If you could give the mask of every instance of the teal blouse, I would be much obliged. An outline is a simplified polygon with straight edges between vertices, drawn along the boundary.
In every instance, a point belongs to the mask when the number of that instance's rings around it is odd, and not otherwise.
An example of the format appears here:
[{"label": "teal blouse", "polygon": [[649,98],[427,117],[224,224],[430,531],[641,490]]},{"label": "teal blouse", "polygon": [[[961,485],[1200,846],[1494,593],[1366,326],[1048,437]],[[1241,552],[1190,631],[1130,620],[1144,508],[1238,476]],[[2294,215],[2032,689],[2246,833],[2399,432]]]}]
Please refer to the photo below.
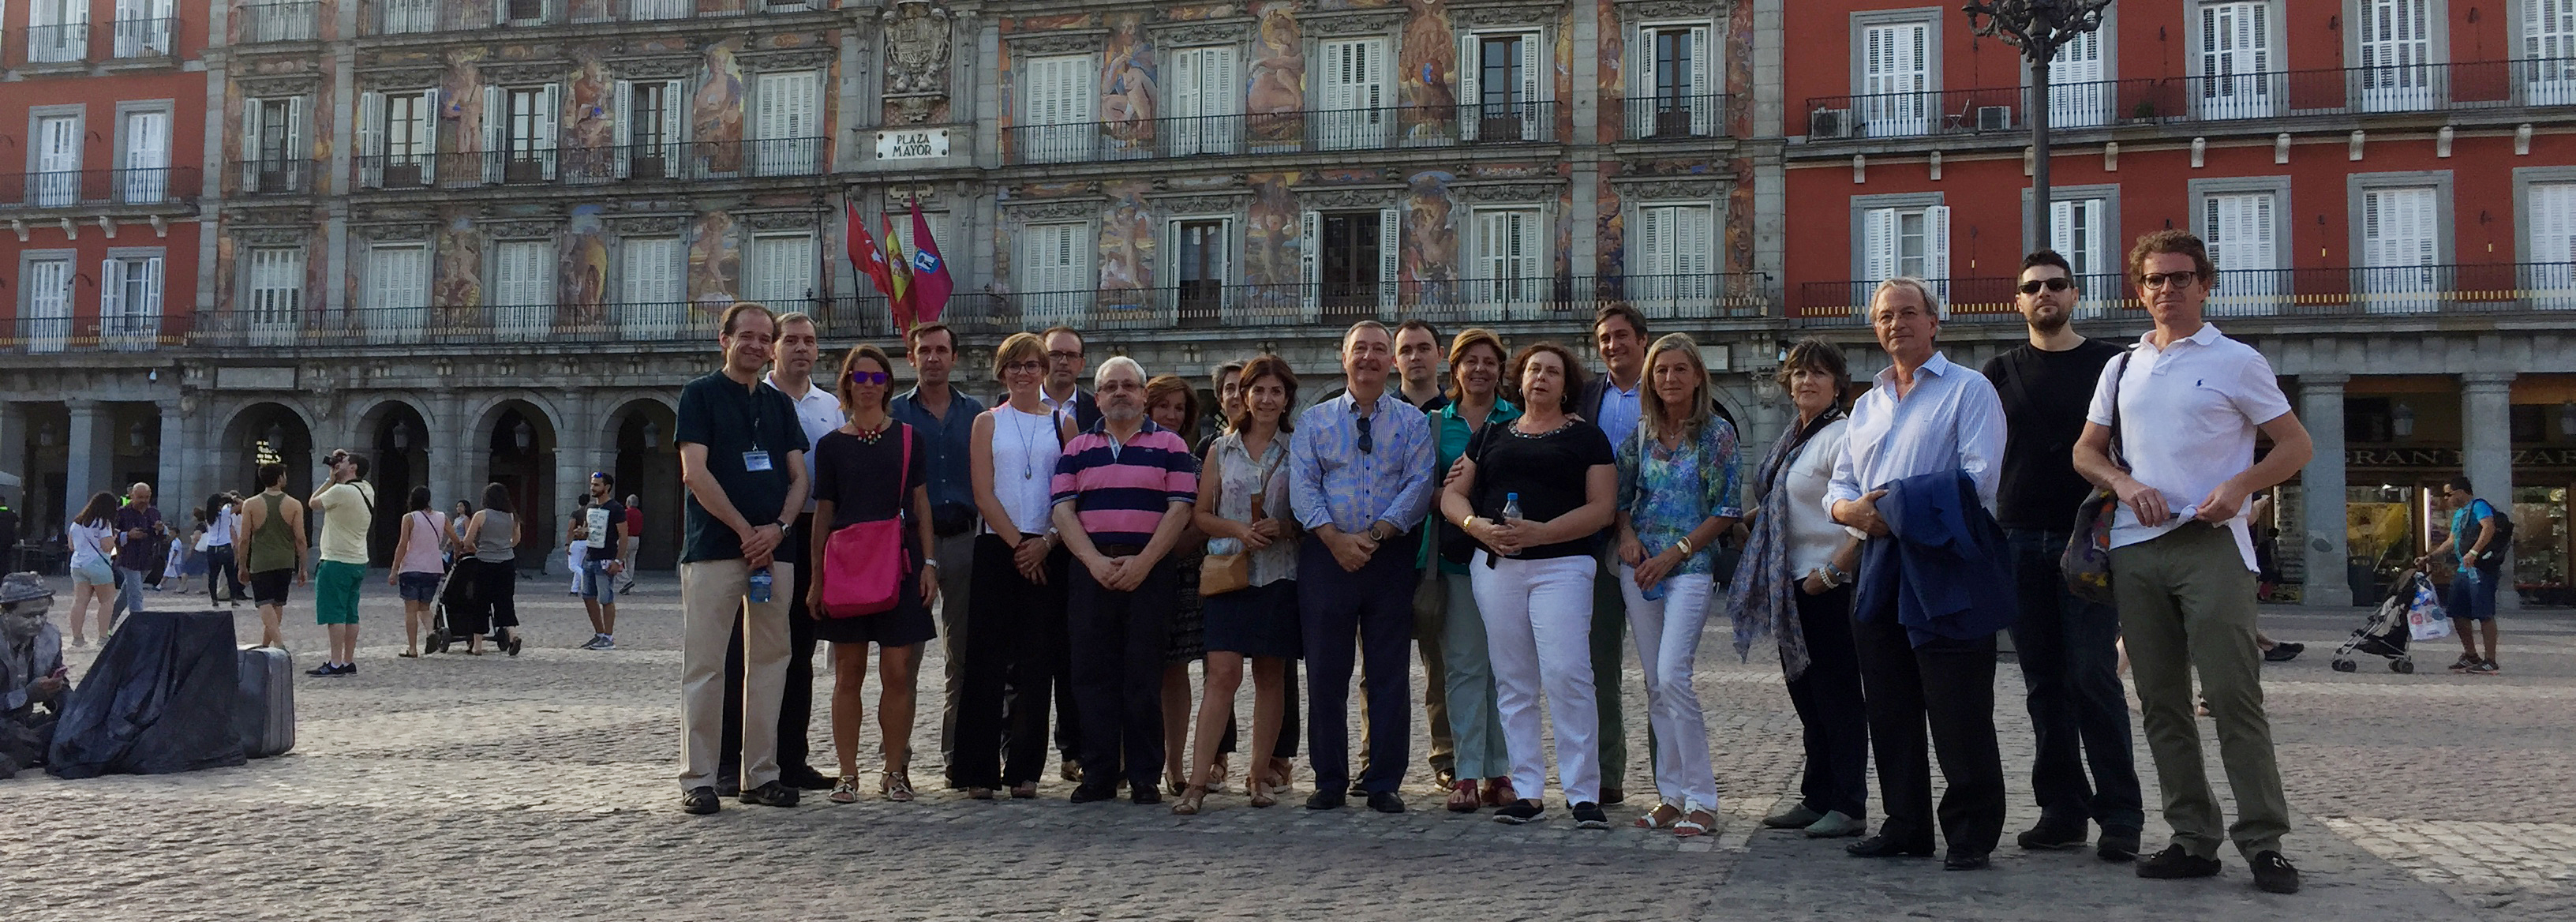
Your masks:
[{"label": "teal blouse", "polygon": [[[1736,461],[1737,435],[1732,425],[1713,416],[1697,435],[1668,450],[1641,425],[1637,435],[1618,445],[1618,509],[1629,513],[1641,543],[1651,554],[1672,547],[1709,516],[1743,518]],[[1704,547],[1696,550],[1673,572],[1677,574],[1713,574],[1714,563]]]}]

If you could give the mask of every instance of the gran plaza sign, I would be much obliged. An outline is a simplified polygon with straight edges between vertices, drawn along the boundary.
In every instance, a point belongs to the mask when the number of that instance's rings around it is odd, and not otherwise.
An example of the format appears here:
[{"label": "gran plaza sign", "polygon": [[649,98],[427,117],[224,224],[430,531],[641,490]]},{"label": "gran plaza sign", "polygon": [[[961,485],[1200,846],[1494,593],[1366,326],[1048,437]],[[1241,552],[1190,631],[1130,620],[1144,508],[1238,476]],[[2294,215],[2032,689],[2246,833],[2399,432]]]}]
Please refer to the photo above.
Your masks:
[{"label": "gran plaza sign", "polygon": [[[2463,466],[2463,452],[2452,448],[2357,448],[2344,451],[2346,467],[2375,468],[2421,468],[2455,470]],[[2512,465],[2518,468],[2576,467],[2576,447],[2547,447],[2543,448],[2522,448],[2513,450]]]}]

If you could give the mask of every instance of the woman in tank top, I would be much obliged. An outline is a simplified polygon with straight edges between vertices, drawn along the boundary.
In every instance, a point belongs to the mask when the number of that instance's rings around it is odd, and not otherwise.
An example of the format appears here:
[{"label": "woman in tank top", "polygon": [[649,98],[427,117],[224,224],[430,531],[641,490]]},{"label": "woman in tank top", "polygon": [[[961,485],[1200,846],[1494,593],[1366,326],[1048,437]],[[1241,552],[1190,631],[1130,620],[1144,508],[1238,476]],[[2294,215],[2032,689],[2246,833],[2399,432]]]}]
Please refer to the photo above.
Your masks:
[{"label": "woman in tank top", "polygon": [[430,607],[445,568],[442,550],[448,543],[447,517],[431,509],[432,495],[427,486],[416,486],[409,492],[406,513],[402,516],[388,584],[396,588],[404,606],[407,643],[403,658],[418,658],[418,630],[431,619]]},{"label": "woman in tank top", "polygon": [[484,488],[482,508],[469,519],[464,540],[473,550],[474,601],[468,606],[473,616],[464,625],[451,618],[451,631],[466,635],[469,655],[480,655],[482,636],[488,631],[494,642],[513,657],[519,654],[522,644],[514,604],[516,547],[522,535],[507,488],[493,482]]},{"label": "woman in tank top", "polygon": [[1007,401],[976,417],[970,440],[970,471],[976,506],[985,525],[976,542],[972,576],[976,591],[970,596],[953,774],[973,798],[989,799],[998,788],[1008,787],[1013,798],[1034,798],[1045,757],[1044,745],[1013,746],[1009,765],[1002,764],[1004,686],[1019,689],[1020,705],[1012,710],[1009,738],[1038,741],[1047,739],[1047,702],[1065,629],[1062,617],[1063,559],[1050,523],[1052,478],[1064,443],[1072,437],[1072,419],[1049,410],[1040,397],[1048,360],[1040,338],[1020,332],[1006,339],[995,353],[995,376],[1006,387]]}]

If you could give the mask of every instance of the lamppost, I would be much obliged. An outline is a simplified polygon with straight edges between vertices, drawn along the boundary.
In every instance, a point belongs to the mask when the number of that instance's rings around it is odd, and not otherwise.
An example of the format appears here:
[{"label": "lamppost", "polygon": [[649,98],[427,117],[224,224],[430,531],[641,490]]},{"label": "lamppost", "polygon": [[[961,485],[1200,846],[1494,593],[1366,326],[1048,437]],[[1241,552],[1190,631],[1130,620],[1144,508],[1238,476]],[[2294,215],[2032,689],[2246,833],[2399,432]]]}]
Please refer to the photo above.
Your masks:
[{"label": "lamppost", "polygon": [[2048,247],[2053,239],[2050,181],[2050,66],[2058,50],[2081,34],[2097,31],[2111,0],[1983,0],[1962,7],[1977,35],[1997,38],[2020,49],[2031,68],[2030,94],[2025,103],[2025,117],[2031,129],[2033,161],[2029,226],[2033,229],[2035,246]]}]

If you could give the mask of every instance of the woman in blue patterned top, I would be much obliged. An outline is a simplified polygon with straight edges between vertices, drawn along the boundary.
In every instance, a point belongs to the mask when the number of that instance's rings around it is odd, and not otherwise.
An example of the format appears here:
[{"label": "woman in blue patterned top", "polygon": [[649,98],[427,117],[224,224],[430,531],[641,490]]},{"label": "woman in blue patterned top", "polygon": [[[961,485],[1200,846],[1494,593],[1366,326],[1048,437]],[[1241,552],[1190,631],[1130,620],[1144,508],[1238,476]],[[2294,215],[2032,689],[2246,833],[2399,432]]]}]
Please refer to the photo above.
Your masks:
[{"label": "woman in blue patterned top", "polygon": [[1634,437],[1618,446],[1617,528],[1620,582],[1649,694],[1659,804],[1636,821],[1640,828],[1671,828],[1680,836],[1706,835],[1714,826],[1717,794],[1709,762],[1704,716],[1692,685],[1693,660],[1711,600],[1714,567],[1710,547],[1743,516],[1735,459],[1737,435],[1730,423],[1711,414],[1709,377],[1694,340],[1675,333],[1657,340],[1647,356],[1649,386],[1640,397],[1641,421]]}]

